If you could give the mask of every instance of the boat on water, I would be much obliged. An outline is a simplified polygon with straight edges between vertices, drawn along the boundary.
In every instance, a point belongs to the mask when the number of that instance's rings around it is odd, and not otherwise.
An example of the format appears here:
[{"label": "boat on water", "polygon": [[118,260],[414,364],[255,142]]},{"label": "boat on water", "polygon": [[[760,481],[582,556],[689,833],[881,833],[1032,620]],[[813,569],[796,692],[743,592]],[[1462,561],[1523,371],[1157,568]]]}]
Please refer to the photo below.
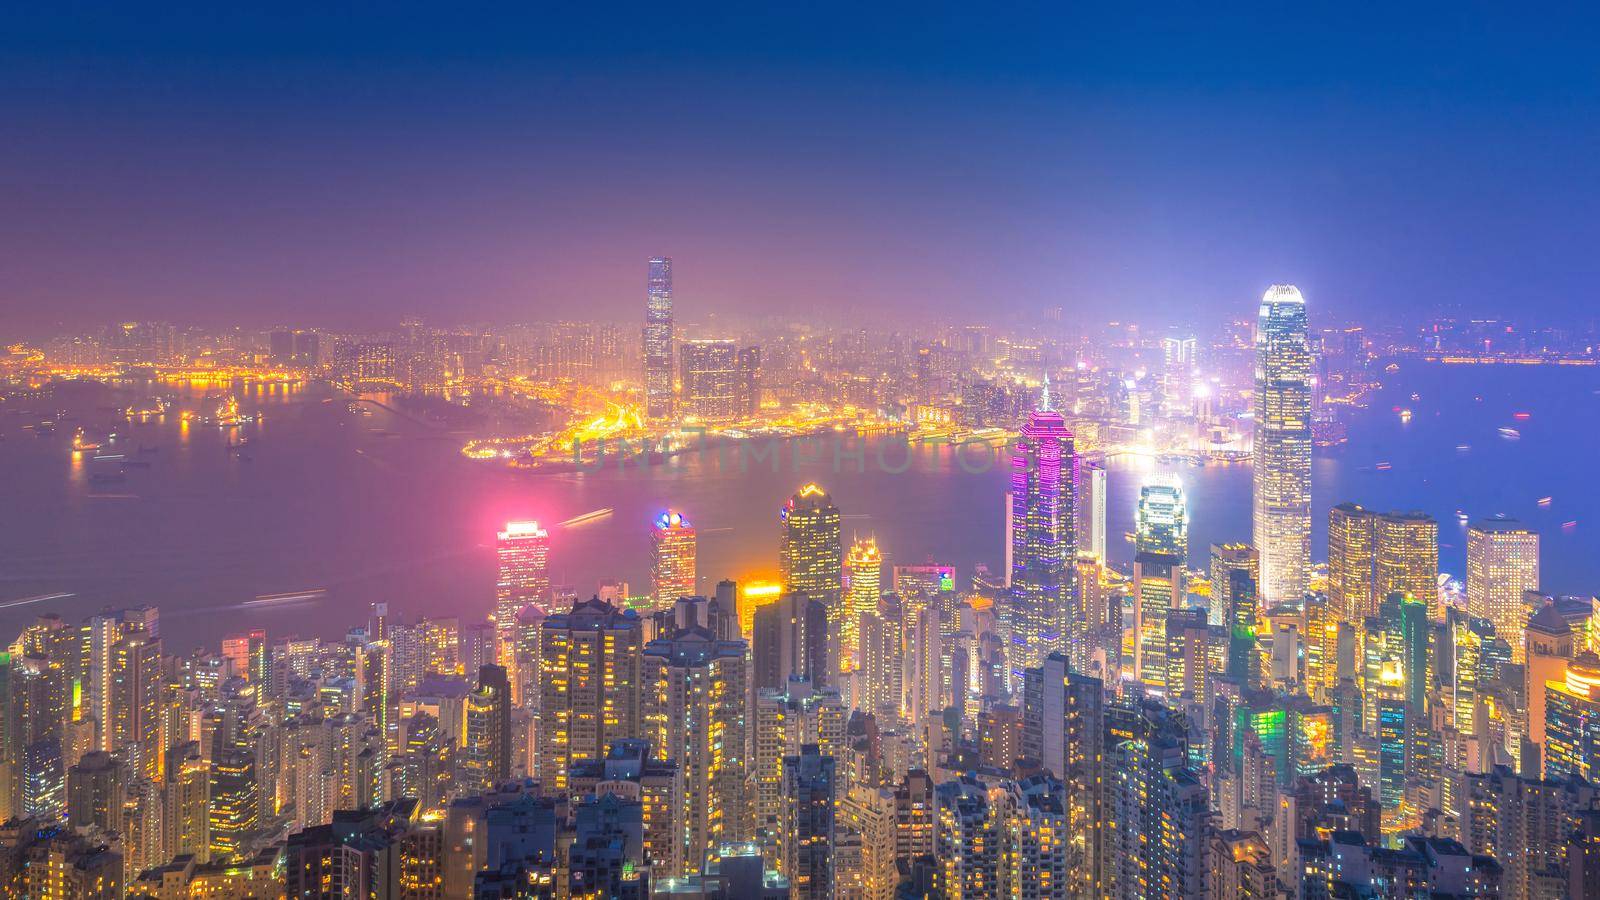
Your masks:
[{"label": "boat on water", "polygon": [[1455,514],[1458,520],[1463,523],[1467,522],[1470,519],[1467,513],[1458,509]]},{"label": "boat on water", "polygon": [[1392,468],[1392,464],[1387,461],[1380,461],[1373,466],[1376,471],[1388,471]]},{"label": "boat on water", "polygon": [[1470,451],[1471,447],[1469,444],[1464,443],[1456,445],[1455,449],[1460,452],[1465,452]]},{"label": "boat on water", "polygon": [[72,451],[79,452],[98,450],[101,446],[101,442],[87,435],[84,429],[80,426],[75,431],[72,444]]},{"label": "boat on water", "polygon": [[1547,496],[1539,498],[1536,502],[1539,507],[1546,507],[1550,506],[1553,500],[1553,496]]},{"label": "boat on water", "polygon": [[1499,427],[1498,432],[1502,437],[1510,439],[1519,439],[1521,435],[1517,429],[1509,427]]},{"label": "boat on water", "polygon": [[1412,420],[1413,414],[1410,409],[1402,409],[1399,414],[1400,421],[1403,423],[1408,423]]},{"label": "boat on water", "polygon": [[254,421],[255,417],[241,412],[237,397],[230,394],[208,400],[208,411],[201,417],[203,422],[227,428],[237,427],[242,424]]}]

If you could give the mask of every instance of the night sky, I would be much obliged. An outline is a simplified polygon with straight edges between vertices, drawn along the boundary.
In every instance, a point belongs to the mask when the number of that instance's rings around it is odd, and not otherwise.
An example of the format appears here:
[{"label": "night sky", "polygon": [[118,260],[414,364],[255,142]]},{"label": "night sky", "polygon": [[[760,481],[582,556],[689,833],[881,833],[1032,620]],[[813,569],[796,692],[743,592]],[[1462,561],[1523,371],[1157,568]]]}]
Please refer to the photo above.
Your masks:
[{"label": "night sky", "polygon": [[67,4],[11,5],[0,35],[0,333],[130,318],[361,327],[416,314],[435,322],[642,315],[646,256],[673,255],[682,319],[735,310],[929,312],[982,321],[1059,305],[1102,319],[1138,314],[1198,323],[1249,313],[1266,284],[1296,281],[1321,316],[1359,316],[1448,305],[1470,313],[1591,321],[1600,236],[1600,21],[1503,7],[1350,4],[1322,14],[1277,4],[1212,11],[969,4],[962,13],[924,6],[522,4],[514,7],[373,5],[358,12],[233,12],[224,4],[165,3],[77,13]]}]

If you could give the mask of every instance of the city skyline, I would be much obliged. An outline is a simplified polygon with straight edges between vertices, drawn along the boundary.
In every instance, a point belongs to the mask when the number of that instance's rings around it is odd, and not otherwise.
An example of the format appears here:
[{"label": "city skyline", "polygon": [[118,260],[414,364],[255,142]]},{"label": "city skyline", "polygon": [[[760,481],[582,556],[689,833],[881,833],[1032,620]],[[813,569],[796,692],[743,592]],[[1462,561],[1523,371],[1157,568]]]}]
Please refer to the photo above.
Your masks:
[{"label": "city skyline", "polygon": [[1592,312],[1595,179],[1586,150],[1600,135],[1599,17],[1474,8],[733,8],[213,9],[183,4],[148,10],[21,10],[0,39],[0,91],[14,135],[1,144],[0,472],[0,895],[38,900],[1253,900],[1600,900],[1600,477],[1600,321]]}]

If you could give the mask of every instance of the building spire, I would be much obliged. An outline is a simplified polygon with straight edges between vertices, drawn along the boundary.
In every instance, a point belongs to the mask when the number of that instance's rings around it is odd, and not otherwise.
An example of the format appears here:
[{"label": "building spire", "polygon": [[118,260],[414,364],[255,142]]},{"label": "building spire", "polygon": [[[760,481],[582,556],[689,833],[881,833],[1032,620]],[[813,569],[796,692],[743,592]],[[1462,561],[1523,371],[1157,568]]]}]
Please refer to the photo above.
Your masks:
[{"label": "building spire", "polygon": [[1043,381],[1043,388],[1039,408],[1040,411],[1052,411],[1052,404],[1050,394],[1050,380],[1048,371],[1046,371]]}]

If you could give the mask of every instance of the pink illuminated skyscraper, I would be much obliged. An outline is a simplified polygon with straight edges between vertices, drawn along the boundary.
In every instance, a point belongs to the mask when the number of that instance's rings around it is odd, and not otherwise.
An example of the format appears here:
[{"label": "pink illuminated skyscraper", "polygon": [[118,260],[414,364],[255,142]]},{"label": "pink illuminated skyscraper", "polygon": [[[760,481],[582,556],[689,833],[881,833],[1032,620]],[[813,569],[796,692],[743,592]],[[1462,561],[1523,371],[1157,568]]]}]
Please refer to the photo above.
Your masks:
[{"label": "pink illuminated skyscraper", "polygon": [[498,574],[495,606],[496,658],[508,666],[514,643],[517,614],[525,606],[547,602],[550,589],[548,569],[549,533],[536,521],[511,521],[498,533],[497,550]]},{"label": "pink illuminated skyscraper", "polygon": [[1078,464],[1072,436],[1062,416],[1051,407],[1048,375],[1039,406],[1031,415],[1013,449],[1008,513],[1010,590],[1006,612],[1011,644],[1009,656],[1013,668],[1037,666],[1050,652],[1067,651],[1076,548],[1074,517]]}]

